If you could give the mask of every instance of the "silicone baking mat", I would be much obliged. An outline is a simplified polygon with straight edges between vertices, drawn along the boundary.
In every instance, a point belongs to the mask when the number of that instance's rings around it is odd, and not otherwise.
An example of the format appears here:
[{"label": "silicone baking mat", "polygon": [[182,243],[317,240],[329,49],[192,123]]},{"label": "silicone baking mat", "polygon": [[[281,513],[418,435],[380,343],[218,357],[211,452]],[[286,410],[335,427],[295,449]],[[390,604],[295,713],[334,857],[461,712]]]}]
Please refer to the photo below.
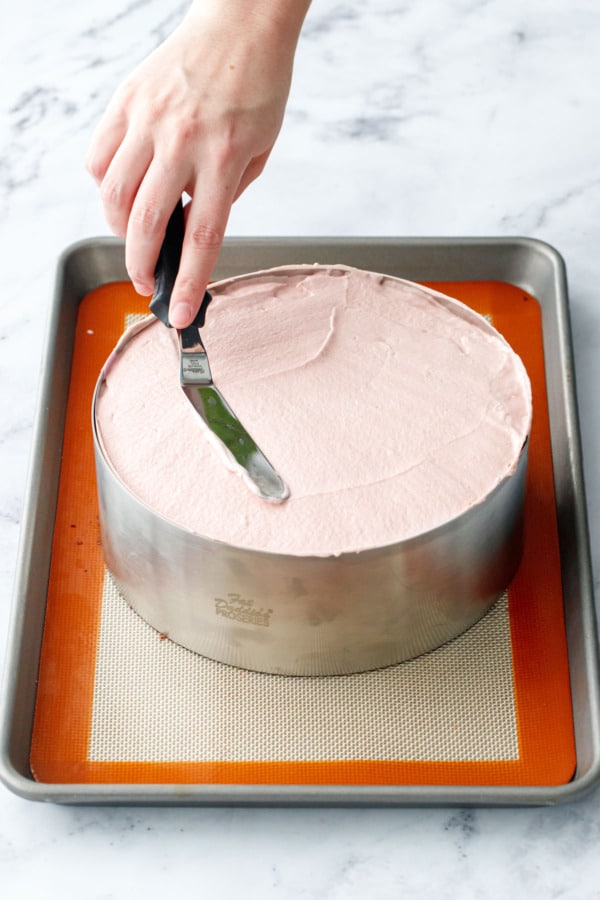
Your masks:
[{"label": "silicone baking mat", "polygon": [[514,286],[498,282],[437,282],[433,285],[487,315],[522,357],[532,380],[534,402],[525,521],[525,553],[518,573],[507,592],[481,621],[459,638],[420,658],[370,673],[322,678],[283,677],[243,671],[207,660],[171,643],[143,622],[118,593],[104,567],[98,519],[90,415],[92,396],[99,370],[123,330],[127,317],[146,312],[146,305],[127,283],[107,284],[88,294],[80,305],[75,342],[30,760],[35,779],[48,783],[111,783],[118,784],[561,785],[572,779],[576,765],[544,367],[540,308],[534,298]]}]

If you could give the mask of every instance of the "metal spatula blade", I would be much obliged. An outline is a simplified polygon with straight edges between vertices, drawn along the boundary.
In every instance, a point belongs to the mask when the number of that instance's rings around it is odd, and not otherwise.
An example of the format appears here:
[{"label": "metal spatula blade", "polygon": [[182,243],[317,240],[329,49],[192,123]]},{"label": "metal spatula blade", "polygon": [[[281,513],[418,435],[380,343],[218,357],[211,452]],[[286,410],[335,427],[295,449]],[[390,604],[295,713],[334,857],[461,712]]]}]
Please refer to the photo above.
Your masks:
[{"label": "metal spatula blade", "polygon": [[180,358],[180,380],[183,391],[194,408],[221,442],[241,472],[248,486],[263,499],[272,502],[281,502],[289,496],[289,489],[241,423],[212,380],[208,358],[197,326],[192,325],[179,332]]},{"label": "metal spatula blade", "polygon": [[[263,500],[276,503],[284,501],[289,495],[288,487],[246,430],[213,382],[208,357],[201,338],[200,329],[204,324],[206,311],[212,297],[207,291],[193,324],[178,332],[180,353],[180,382],[183,391],[193,407],[220,442],[229,460],[241,475],[246,485]],[[180,260],[184,232],[183,205],[179,202],[169,222],[157,265],[155,280],[155,291],[150,304],[151,311],[169,328],[168,316],[170,299]]]}]

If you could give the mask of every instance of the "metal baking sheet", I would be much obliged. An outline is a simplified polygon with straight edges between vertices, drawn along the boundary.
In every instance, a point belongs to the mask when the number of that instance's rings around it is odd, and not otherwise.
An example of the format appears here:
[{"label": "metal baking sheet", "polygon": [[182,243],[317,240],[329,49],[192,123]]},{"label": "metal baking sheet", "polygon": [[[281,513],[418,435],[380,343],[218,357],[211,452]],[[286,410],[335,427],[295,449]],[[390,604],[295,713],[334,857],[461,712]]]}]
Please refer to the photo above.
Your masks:
[{"label": "metal baking sheet", "polygon": [[597,782],[600,771],[600,730],[597,640],[577,415],[565,267],[560,255],[549,245],[527,238],[398,239],[394,238],[228,238],[223,248],[214,277],[219,278],[283,264],[319,262],[343,263],[419,281],[505,281],[534,295],[541,305],[554,474],[577,760],[576,774],[568,784],[550,787],[447,786],[235,785],[57,785],[35,782],[28,765],[59,478],[62,441],[78,307],[84,295],[102,284],[126,279],[122,241],[99,237],[69,247],[58,262],[56,289],[49,324],[23,522],[2,701],[0,777],[11,790],[29,799],[67,803],[121,804],[258,805],[536,805],[569,802],[583,795]]}]

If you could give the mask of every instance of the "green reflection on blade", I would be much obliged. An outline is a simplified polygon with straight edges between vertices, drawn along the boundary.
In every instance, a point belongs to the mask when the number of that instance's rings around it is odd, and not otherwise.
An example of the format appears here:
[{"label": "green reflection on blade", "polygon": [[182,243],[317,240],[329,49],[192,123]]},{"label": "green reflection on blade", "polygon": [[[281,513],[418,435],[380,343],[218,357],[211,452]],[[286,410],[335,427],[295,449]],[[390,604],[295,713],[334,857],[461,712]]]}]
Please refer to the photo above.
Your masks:
[{"label": "green reflection on blade", "polygon": [[211,429],[216,435],[231,452],[237,461],[243,465],[258,451],[257,445],[246,431],[222,397],[213,386],[200,386],[195,388],[202,400],[206,420]]}]

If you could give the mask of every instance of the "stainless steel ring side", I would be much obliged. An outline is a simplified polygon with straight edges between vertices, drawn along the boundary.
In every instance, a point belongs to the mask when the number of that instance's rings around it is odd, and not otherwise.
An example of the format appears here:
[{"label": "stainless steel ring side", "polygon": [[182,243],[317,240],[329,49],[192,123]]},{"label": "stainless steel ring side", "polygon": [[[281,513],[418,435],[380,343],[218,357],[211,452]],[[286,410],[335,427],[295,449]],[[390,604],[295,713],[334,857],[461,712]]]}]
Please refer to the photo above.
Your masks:
[{"label": "stainless steel ring side", "polygon": [[481,618],[510,582],[520,562],[528,444],[523,447],[516,470],[496,487],[483,502],[443,526],[409,540],[371,550],[334,557],[298,557],[239,548],[195,534],[168,521],[141,502],[117,476],[103,454],[96,427],[95,405],[103,380],[101,376],[94,395],[93,426],[102,537],[106,565],[128,603],[146,622],[175,642],[206,657],[246,669],[289,675],[327,675],[355,673],[391,665],[427,652],[457,636]]}]

